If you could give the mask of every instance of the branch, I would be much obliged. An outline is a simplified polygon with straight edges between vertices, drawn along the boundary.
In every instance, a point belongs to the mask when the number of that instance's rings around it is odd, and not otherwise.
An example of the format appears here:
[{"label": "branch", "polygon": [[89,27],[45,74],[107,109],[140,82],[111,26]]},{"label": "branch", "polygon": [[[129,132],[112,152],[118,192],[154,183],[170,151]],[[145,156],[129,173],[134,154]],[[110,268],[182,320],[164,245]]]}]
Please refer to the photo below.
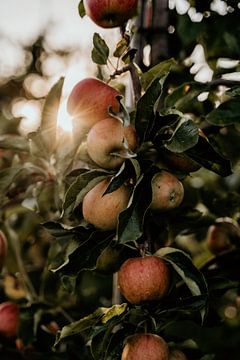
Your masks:
[{"label": "branch", "polygon": [[233,86],[238,85],[240,86],[240,80],[231,80],[220,78],[219,79],[215,79],[211,81],[206,83],[206,85],[207,85],[211,87],[215,87],[221,85],[223,85],[229,87]]}]

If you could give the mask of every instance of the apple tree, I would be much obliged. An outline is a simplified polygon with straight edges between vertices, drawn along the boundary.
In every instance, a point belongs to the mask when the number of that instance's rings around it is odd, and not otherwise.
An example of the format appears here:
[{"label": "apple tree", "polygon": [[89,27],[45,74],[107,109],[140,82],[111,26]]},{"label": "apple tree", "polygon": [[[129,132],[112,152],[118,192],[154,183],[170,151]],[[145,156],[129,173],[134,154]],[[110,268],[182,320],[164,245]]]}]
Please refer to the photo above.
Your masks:
[{"label": "apple tree", "polygon": [[98,25],[105,28],[119,27],[119,40],[112,49],[100,33],[94,33],[91,60],[96,66],[96,76],[77,81],[68,98],[67,108],[72,120],[73,133],[67,133],[57,127],[58,110],[61,103],[64,78],[59,79],[44,100],[40,127],[25,138],[17,132],[16,119],[1,128],[0,146],[1,152],[0,187],[1,201],[0,264],[2,271],[0,293],[0,353],[2,359],[91,359],[212,360],[239,359],[240,323],[239,265],[240,255],[240,204],[239,147],[240,94],[239,63],[240,5],[235,0],[217,1],[194,0],[174,1],[102,1],[84,0],[79,2],[79,17],[87,16]]}]

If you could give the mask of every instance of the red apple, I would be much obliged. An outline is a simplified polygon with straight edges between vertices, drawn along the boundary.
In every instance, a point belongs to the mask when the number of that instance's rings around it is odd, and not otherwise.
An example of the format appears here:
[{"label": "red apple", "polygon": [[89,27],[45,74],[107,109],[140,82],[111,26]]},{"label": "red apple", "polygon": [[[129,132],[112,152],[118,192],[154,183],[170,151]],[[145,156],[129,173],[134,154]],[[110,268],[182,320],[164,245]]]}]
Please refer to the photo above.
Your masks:
[{"label": "red apple", "polygon": [[118,273],[118,283],[121,294],[132,304],[139,304],[143,302],[159,300],[166,295],[169,289],[170,281],[170,271],[165,261],[159,257],[155,256],[146,256],[142,257],[130,258],[123,263]]},{"label": "red apple", "polygon": [[183,199],[184,195],[184,189],[182,183],[178,180],[176,176],[167,171],[163,170],[153,176],[152,183],[152,201],[150,207],[153,210],[167,210],[172,209],[180,205]]},{"label": "red apple", "polygon": [[239,226],[234,224],[233,222],[225,221],[216,221],[216,223],[210,226],[208,229],[206,237],[207,245],[210,251],[214,254],[218,254],[224,251],[230,250],[233,246],[232,240],[235,238],[240,238],[240,231]]},{"label": "red apple", "polygon": [[84,0],[84,6],[86,13],[91,19],[94,22],[99,26],[105,28],[112,28],[124,25],[129,19],[136,15],[137,11],[138,1],[136,0]]},{"label": "red apple", "polygon": [[100,182],[89,191],[85,196],[83,200],[82,206],[82,210],[84,219],[96,227],[103,230],[114,230],[117,226],[119,213],[125,209],[126,209],[131,194],[130,189],[127,185],[124,184],[114,191],[103,196],[110,182],[109,177]]},{"label": "red apple", "polygon": [[8,243],[7,245],[7,240],[3,232],[0,229],[0,272],[2,269],[7,255]]},{"label": "red apple", "polygon": [[164,339],[157,335],[149,333],[139,333],[128,337],[122,353],[121,360],[169,360],[169,351],[168,346]]},{"label": "red apple", "polygon": [[118,100],[115,98],[120,94],[117,90],[102,81],[95,78],[86,78],[77,83],[72,90],[68,98],[67,107],[68,111],[73,118],[73,132],[75,140],[79,143],[84,139],[91,128],[97,122],[110,116],[108,111],[110,106],[115,113],[119,112],[120,108]]},{"label": "red apple", "polygon": [[17,333],[17,330],[19,322],[19,307],[17,304],[10,302],[5,302],[0,304],[0,334],[3,336],[8,338],[15,337]]},{"label": "red apple", "polygon": [[87,139],[87,150],[88,154],[93,161],[98,165],[103,168],[108,169],[114,169],[120,167],[125,160],[125,158],[114,154],[117,154],[125,156],[127,153],[135,148],[137,143],[137,139],[136,132],[133,126],[124,127],[121,121],[113,117],[109,117],[100,121],[93,126],[89,132]]}]

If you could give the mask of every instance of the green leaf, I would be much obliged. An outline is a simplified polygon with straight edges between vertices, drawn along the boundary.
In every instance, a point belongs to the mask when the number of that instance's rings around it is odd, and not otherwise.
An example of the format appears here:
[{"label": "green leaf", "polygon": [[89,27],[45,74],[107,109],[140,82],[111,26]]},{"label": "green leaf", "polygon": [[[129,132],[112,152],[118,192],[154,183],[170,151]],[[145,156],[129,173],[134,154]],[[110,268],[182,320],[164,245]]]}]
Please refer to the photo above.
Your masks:
[{"label": "green leaf", "polygon": [[23,171],[26,171],[23,167],[19,166],[15,167],[13,167],[5,169],[0,171],[0,191],[1,197],[4,197],[5,194],[16,179]]},{"label": "green leaf", "polygon": [[167,75],[164,74],[162,78],[158,78],[154,79],[143,95],[139,100],[137,104],[135,120],[135,125],[139,139],[140,144],[141,142],[149,140],[149,135],[154,124],[156,111],[157,111],[159,100],[162,93],[163,85]]},{"label": "green leaf", "polygon": [[85,317],[66,326],[64,326],[58,335],[55,346],[61,342],[61,341],[66,340],[72,337],[80,334],[84,331],[90,329],[99,324],[105,324],[109,321],[114,317],[117,317],[121,315],[125,312],[127,308],[127,304],[126,303],[119,305],[114,305],[110,308],[100,307],[93,313]]},{"label": "green leaf", "polygon": [[50,154],[47,147],[46,146],[46,141],[45,143],[46,138],[43,137],[43,133],[39,130],[35,131],[37,132],[32,132],[28,134],[28,138],[29,142],[30,153],[33,157],[38,158],[43,158],[46,160],[48,160]]},{"label": "green leaf", "polygon": [[192,102],[196,102],[197,100],[198,95],[209,90],[210,87],[208,85],[194,82],[187,82],[189,83],[185,83],[174,89],[172,93],[166,96],[165,101],[165,106],[171,108],[175,108],[183,112],[189,111],[190,105]]},{"label": "green leaf", "polygon": [[127,181],[131,178],[136,180],[140,177],[140,173],[141,171],[139,162],[135,159],[126,159],[119,170],[117,174],[112,177],[111,181],[104,194],[110,193],[116,190]]},{"label": "green leaf", "polygon": [[194,160],[204,167],[212,171],[221,176],[227,176],[232,174],[231,165],[229,160],[224,158],[222,155],[217,152],[205,137],[199,136],[198,141],[198,143],[193,147],[187,150],[186,149],[186,154],[192,158]]},{"label": "green leaf", "polygon": [[[206,295],[208,292],[207,285],[205,279],[203,275],[193,264],[191,258],[187,254],[180,250],[175,248],[165,247],[158,250],[154,255],[162,257],[168,262],[169,262],[174,269],[182,279],[185,283],[191,292],[193,296]],[[202,320],[205,314],[202,310]]]},{"label": "green leaf", "polygon": [[84,1],[82,0],[79,2],[78,9],[78,11],[81,18],[83,18],[86,14],[84,5]]},{"label": "green leaf", "polygon": [[57,136],[57,119],[60,102],[62,93],[62,89],[64,81],[64,79],[62,76],[57,83],[52,87],[46,98],[43,109],[42,114],[41,125],[40,130],[41,128],[41,133],[46,149],[44,151],[52,153],[56,146]]},{"label": "green leaf", "polygon": [[105,41],[98,33],[94,33],[93,40],[93,44],[94,46],[92,50],[92,59],[96,64],[103,65],[107,64],[107,62],[109,54],[109,49]]},{"label": "green leaf", "polygon": [[153,67],[142,75],[140,80],[141,82],[141,84],[144,90],[146,90],[157,77],[158,79],[163,77],[171,71],[172,66],[176,64],[176,61],[172,58],[161,62]]},{"label": "green leaf", "polygon": [[234,98],[221,104],[217,108],[212,111],[206,116],[206,120],[210,123],[217,126],[225,126],[235,124],[239,124],[240,122],[240,116],[239,99]]},{"label": "green leaf", "polygon": [[49,269],[54,272],[58,272],[65,276],[77,276],[80,271],[87,269],[91,270],[96,268],[96,262],[100,254],[112,240],[113,236],[112,232],[106,232],[80,226],[69,228],[65,227],[61,224],[52,222],[44,223],[44,226],[55,239],[50,248],[48,255],[48,259],[50,264]]},{"label": "green leaf", "polygon": [[143,232],[143,228],[144,220],[146,213],[151,202],[151,196],[152,192],[151,187],[151,177],[143,177],[142,175],[139,179],[135,187],[134,188],[130,203],[126,210],[122,211],[119,216],[119,221],[117,229],[117,241],[122,244],[138,240],[142,236]]},{"label": "green leaf", "polygon": [[235,86],[231,88],[232,89],[227,90],[225,94],[232,97],[239,97],[240,95],[240,86]]},{"label": "green leaf", "polygon": [[0,138],[0,148],[5,149],[11,149],[16,151],[29,152],[29,142],[24,137],[16,135],[8,134],[4,135],[1,135]]},{"label": "green leaf", "polygon": [[89,190],[90,190],[108,175],[108,173],[103,171],[97,170],[90,170],[78,176],[75,181],[71,184],[66,193],[63,205],[64,215],[66,216],[72,213],[77,206],[82,202],[83,198]]},{"label": "green leaf", "polygon": [[127,127],[130,125],[130,116],[128,111],[124,104],[122,95],[115,96],[119,103],[119,108],[120,108],[118,113],[116,113],[112,110],[111,106],[108,110],[109,114],[112,116],[117,118],[118,119],[122,120],[124,126]]},{"label": "green leaf", "polygon": [[191,120],[182,118],[175,130],[171,138],[171,139],[166,142],[165,143],[165,147],[169,150],[178,153],[184,152],[185,151],[197,144],[198,140],[198,128],[196,124]]},{"label": "green leaf", "polygon": [[129,43],[128,39],[122,38],[117,44],[113,54],[114,57],[120,58],[128,48],[129,44]]},{"label": "green leaf", "polygon": [[133,62],[135,56],[137,52],[137,49],[132,48],[128,50],[122,57],[122,61],[126,64],[131,64],[129,63]]}]

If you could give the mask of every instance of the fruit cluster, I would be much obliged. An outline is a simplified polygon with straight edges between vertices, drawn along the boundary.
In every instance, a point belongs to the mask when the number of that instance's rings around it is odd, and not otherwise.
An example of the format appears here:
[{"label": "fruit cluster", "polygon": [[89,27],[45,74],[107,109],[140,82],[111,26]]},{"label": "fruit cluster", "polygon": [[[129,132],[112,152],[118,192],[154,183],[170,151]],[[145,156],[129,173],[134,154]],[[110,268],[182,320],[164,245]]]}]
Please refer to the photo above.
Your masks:
[{"label": "fruit cluster", "polygon": [[[79,82],[73,89],[68,100],[68,110],[73,118],[74,134],[81,158],[88,162],[89,166],[106,170],[107,175],[91,188],[85,195],[82,202],[82,211],[83,217],[88,223],[103,231],[117,230],[119,214],[126,209],[131,201],[132,190],[134,181],[126,181],[115,190],[111,192],[106,192],[113,177],[110,172],[118,170],[127,158],[127,154],[132,154],[133,151],[138,152],[138,138],[136,130],[132,124],[125,126],[124,122],[117,116],[120,111],[119,94],[117,90],[100,80],[93,78],[88,78]],[[166,296],[169,290],[171,277],[169,268],[165,260],[157,256],[146,254],[144,256],[130,257],[122,264],[118,272],[118,284],[120,292],[128,302],[134,305],[140,305],[146,302],[157,301]],[[159,168],[151,178],[152,197],[148,211],[161,212],[173,209],[180,205],[184,196],[184,189],[181,181],[169,171]],[[122,354],[122,359],[169,359],[169,351],[166,342],[159,336],[152,334],[136,334],[128,338]],[[178,357],[173,353],[170,358],[174,359]],[[81,155],[84,148],[84,156]]]}]

